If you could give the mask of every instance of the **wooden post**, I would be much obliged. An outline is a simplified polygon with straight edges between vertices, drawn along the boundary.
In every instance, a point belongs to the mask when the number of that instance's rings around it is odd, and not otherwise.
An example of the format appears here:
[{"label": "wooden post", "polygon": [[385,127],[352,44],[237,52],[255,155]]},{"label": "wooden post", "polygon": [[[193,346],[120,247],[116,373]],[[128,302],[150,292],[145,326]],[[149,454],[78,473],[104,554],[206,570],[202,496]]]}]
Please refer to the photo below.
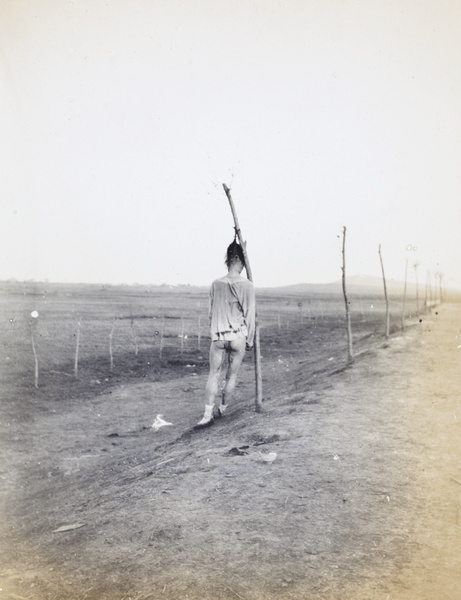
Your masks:
[{"label": "wooden post", "polygon": [[109,336],[109,344],[110,364],[110,370],[112,373],[114,365],[113,358],[113,337],[116,320],[116,317],[114,317],[111,330]]},{"label": "wooden post", "polygon": [[31,340],[34,359],[34,382],[35,388],[38,388],[38,377],[39,373],[38,366],[38,360],[35,345],[33,333],[33,329],[32,322],[29,322],[30,328]]},{"label": "wooden post", "polygon": [[161,325],[160,337],[159,354],[159,358],[162,359],[164,343],[164,333],[165,319],[165,315],[163,315]]},{"label": "wooden post", "polygon": [[402,311],[402,332],[405,328],[405,306],[406,302],[407,282],[408,263],[408,259],[406,259],[405,277],[404,286],[403,302]]},{"label": "wooden post", "polygon": [[180,319],[181,321],[181,332],[180,336],[181,344],[181,356],[183,355],[184,349],[184,341],[185,329],[183,316],[181,315]]},{"label": "wooden post", "polygon": [[385,333],[386,339],[389,337],[390,327],[389,301],[388,298],[386,282],[384,269],[381,251],[381,243],[379,246],[379,254],[382,273],[384,289],[384,293],[386,305],[386,326]]},{"label": "wooden post", "polygon": [[135,356],[138,356],[138,344],[134,326],[134,319],[132,307],[132,303],[130,306],[130,313],[131,317],[130,321],[131,325],[131,332],[133,340],[135,347]]},{"label": "wooden post", "polygon": [[348,360],[349,364],[354,363],[353,347],[352,338],[351,321],[349,304],[347,296],[346,287],[346,272],[345,251],[346,229],[344,225],[343,230],[343,234],[342,255],[343,259],[342,272],[342,285],[346,311],[347,330],[348,342]]},{"label": "wooden post", "polygon": [[417,269],[419,265],[419,263],[415,263],[414,266],[415,271],[416,289],[416,311],[417,317],[419,320],[419,293],[418,278]]},{"label": "wooden post", "polygon": [[199,305],[198,324],[198,325],[197,348],[199,352],[201,349],[201,321],[200,306],[200,302]]},{"label": "wooden post", "polygon": [[81,320],[79,317],[77,325],[76,343],[76,347],[74,365],[74,376],[77,380],[78,374],[78,368],[79,354],[80,336]]},{"label": "wooden post", "polygon": [[[260,334],[259,325],[255,314],[255,337],[254,341],[255,371],[255,386],[256,390],[255,405],[256,412],[262,412],[262,403],[263,399],[262,394],[261,354],[260,349]],[[231,195],[230,190],[226,184],[222,184],[229,202],[235,226],[235,230],[244,254],[246,271],[248,279],[253,282],[253,278],[249,261],[246,249],[246,243],[244,240],[240,229],[236,212]]]}]

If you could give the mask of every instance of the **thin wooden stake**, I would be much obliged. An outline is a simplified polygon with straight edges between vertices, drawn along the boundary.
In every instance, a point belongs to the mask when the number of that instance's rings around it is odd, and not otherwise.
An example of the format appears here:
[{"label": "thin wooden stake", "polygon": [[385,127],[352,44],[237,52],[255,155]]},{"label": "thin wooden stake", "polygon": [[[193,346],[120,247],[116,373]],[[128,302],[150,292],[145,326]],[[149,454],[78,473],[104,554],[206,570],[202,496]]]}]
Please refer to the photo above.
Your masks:
[{"label": "thin wooden stake", "polygon": [[134,318],[132,309],[132,305],[130,305],[131,321],[131,331],[133,340],[135,347],[135,356],[138,356],[138,352],[139,352],[137,339],[135,331],[134,322]]},{"label": "thin wooden stake", "polygon": [[183,355],[184,347],[184,341],[185,329],[183,316],[181,314],[180,320],[181,318],[181,337],[180,335],[181,343],[181,356]]},{"label": "thin wooden stake", "polygon": [[35,364],[34,373],[34,382],[35,388],[38,388],[38,359],[36,351],[33,333],[32,323],[30,322],[29,321],[30,327],[31,339],[32,347],[34,358],[34,366]]},{"label": "thin wooden stake", "polygon": [[403,305],[402,308],[402,318],[401,322],[402,330],[403,332],[405,328],[405,307],[406,301],[407,283],[408,263],[408,259],[406,259],[405,275],[404,286]]},{"label": "thin wooden stake", "polygon": [[164,329],[165,321],[165,317],[163,314],[161,325],[160,337],[159,354],[159,358],[162,359],[164,343]]},{"label": "thin wooden stake", "polygon": [[420,315],[419,310],[419,291],[418,278],[417,269],[419,265],[419,263],[415,263],[414,266],[415,271],[416,289],[416,312],[418,320]]},{"label": "thin wooden stake", "polygon": [[110,371],[113,371],[114,364],[113,359],[113,335],[116,321],[116,317],[114,317],[111,330],[109,337],[109,344],[110,364]]},{"label": "thin wooden stake", "polygon": [[[256,313],[255,311],[255,334],[254,345],[255,367],[255,386],[256,390],[255,403],[255,408],[256,412],[262,412],[262,401],[263,403],[262,388],[261,359],[260,342],[260,331]],[[226,184],[222,184],[229,202],[235,226],[235,230],[242,248],[245,260],[245,266],[248,279],[253,282],[253,278],[249,261],[246,249],[246,243],[243,238],[240,228],[234,204],[232,199],[230,190]]]},{"label": "thin wooden stake", "polygon": [[390,326],[390,322],[389,303],[387,291],[386,281],[383,263],[381,251],[381,243],[379,246],[379,254],[382,273],[384,289],[384,293],[386,305],[386,326],[385,333],[386,339],[389,338]]},{"label": "thin wooden stake", "polygon": [[80,337],[81,319],[79,319],[77,325],[76,349],[74,365],[74,376],[77,380],[78,374],[78,369],[79,349]]},{"label": "thin wooden stake", "polygon": [[[201,348],[201,317],[200,313],[199,311],[198,317],[198,333],[197,348],[200,352]],[[199,305],[199,310],[200,312],[200,303]]]},{"label": "thin wooden stake", "polygon": [[346,289],[346,272],[345,249],[346,232],[346,228],[344,225],[343,230],[343,234],[342,255],[343,259],[342,272],[342,285],[346,311],[347,330],[348,342],[348,362],[353,364],[354,360],[353,350],[352,335],[351,324],[350,309]]}]

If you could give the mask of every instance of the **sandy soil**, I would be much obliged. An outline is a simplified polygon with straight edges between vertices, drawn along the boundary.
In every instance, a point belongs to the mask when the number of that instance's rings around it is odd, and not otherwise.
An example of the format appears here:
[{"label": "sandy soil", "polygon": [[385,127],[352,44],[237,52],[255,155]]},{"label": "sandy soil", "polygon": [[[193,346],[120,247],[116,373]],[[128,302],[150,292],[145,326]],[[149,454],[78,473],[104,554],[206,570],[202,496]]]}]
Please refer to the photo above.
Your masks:
[{"label": "sandy soil", "polygon": [[[1,527],[0,598],[100,600],[197,599],[427,600],[461,600],[461,558],[460,503],[461,498],[460,419],[461,304],[445,304],[435,312],[357,356],[354,365],[346,369],[337,353],[331,359],[338,367],[315,373],[307,368],[302,346],[280,348],[277,356],[264,361],[265,413],[258,414],[253,411],[253,377],[251,357],[244,364],[237,397],[229,415],[202,432],[192,430],[201,413],[206,373],[191,366],[177,377],[154,383],[123,384],[102,390],[97,382],[80,398],[67,393],[64,380],[59,398],[47,399],[45,393],[19,398],[12,383],[2,390],[1,427]],[[174,424],[153,432],[151,425],[158,412]],[[272,464],[263,459],[271,451],[277,454]],[[55,531],[62,526],[76,526],[68,531]]]}]

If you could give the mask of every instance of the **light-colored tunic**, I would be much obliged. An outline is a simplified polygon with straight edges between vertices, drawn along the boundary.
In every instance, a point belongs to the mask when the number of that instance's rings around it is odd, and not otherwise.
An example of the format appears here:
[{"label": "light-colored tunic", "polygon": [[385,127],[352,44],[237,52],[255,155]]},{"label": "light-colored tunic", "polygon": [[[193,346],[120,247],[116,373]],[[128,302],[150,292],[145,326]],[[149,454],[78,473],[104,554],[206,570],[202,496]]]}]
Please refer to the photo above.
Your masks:
[{"label": "light-colored tunic", "polygon": [[212,282],[210,293],[210,320],[212,341],[229,341],[245,337],[247,338],[247,342],[251,347],[254,343],[255,321],[255,294],[253,282],[241,276],[231,277],[227,275]]}]

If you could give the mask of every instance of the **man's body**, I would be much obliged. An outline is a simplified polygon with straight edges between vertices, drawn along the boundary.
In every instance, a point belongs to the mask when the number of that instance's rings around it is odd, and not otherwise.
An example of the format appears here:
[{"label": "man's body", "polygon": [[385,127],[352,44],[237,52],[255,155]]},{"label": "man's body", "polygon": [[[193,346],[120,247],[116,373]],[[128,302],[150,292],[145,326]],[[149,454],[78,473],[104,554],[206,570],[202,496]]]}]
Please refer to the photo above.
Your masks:
[{"label": "man's body", "polygon": [[206,387],[206,397],[205,414],[197,426],[206,426],[213,422],[213,411],[219,388],[220,374],[227,353],[228,364],[221,402],[218,407],[218,414],[222,417],[231,399],[235,388],[238,371],[244,356],[245,350],[253,348],[255,328],[255,296],[253,283],[240,275],[244,267],[244,256],[241,246],[234,241],[227,249],[226,265],[229,267],[227,275],[213,282],[210,291],[210,319],[211,335],[210,358],[210,372]]}]

